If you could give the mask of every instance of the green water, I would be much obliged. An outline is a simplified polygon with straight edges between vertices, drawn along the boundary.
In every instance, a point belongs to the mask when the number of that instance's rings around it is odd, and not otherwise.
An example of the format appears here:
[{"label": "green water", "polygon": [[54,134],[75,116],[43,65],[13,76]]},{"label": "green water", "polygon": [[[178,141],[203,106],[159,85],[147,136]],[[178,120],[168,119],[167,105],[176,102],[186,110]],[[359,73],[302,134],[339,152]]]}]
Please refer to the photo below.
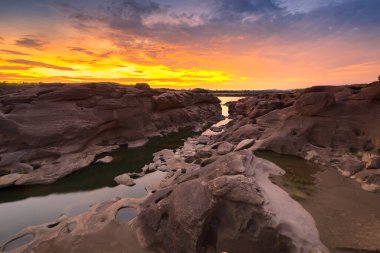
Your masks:
[{"label": "green water", "polygon": [[279,176],[271,177],[272,182],[276,183],[287,191],[291,197],[299,201],[302,201],[308,198],[314,193],[316,186],[316,180],[317,182],[316,174],[323,170],[318,166],[301,158],[293,156],[282,155],[269,151],[256,151],[255,155],[259,157],[270,161],[282,168],[286,172],[284,176]]},{"label": "green water", "polygon": [[[136,185],[132,187],[116,184],[113,179],[117,176],[129,172],[139,172],[142,167],[152,161],[152,154],[163,149],[174,149],[183,145],[185,139],[196,134],[189,129],[163,137],[152,138],[149,143],[142,147],[134,149],[122,148],[110,154],[114,159],[112,163],[108,164],[94,164],[86,168],[81,169],[59,180],[53,184],[11,187],[0,190],[0,243],[21,230],[26,227],[46,223],[56,219],[62,214],[70,216],[76,215],[87,210],[91,204],[105,201],[117,197],[143,197],[146,193],[146,187],[152,184],[159,182],[166,174],[158,171],[147,175],[136,180]],[[222,105],[226,102],[240,99],[238,98],[225,98],[221,97]],[[224,116],[228,116],[228,110],[226,106],[222,106],[222,111]],[[130,216],[127,212],[126,217]]]},{"label": "green water", "polygon": [[72,216],[87,210],[91,204],[108,200],[117,197],[143,197],[146,193],[146,187],[161,180],[165,174],[161,172],[154,172],[136,180],[136,184],[133,188],[116,184],[113,179],[118,175],[129,172],[139,172],[144,165],[152,161],[152,154],[166,148],[171,149],[177,148],[183,145],[185,139],[196,134],[189,129],[163,137],[152,138],[149,143],[142,147],[133,149],[122,148],[110,154],[115,160],[109,164],[94,164],[69,175],[52,184],[44,185],[20,186],[1,189],[0,194],[0,242],[24,228],[28,226],[42,224],[58,218],[62,214]]},{"label": "green water", "polygon": [[331,253],[375,253],[380,252],[380,193],[373,193],[364,191],[357,182],[348,177],[342,176],[336,169],[329,167],[322,167],[309,162],[297,157],[282,155],[267,151],[259,151],[254,153],[260,157],[269,160],[285,170],[286,174],[281,177],[271,177],[272,181],[288,192],[288,194],[300,203],[313,217],[320,234],[321,241],[329,248]]}]

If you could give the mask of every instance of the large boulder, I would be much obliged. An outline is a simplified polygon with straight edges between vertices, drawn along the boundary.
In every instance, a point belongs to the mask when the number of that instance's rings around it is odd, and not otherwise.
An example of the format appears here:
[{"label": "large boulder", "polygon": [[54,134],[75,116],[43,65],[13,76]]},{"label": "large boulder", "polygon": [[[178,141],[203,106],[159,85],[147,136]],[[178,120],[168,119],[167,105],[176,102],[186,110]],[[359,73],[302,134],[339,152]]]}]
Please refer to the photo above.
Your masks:
[{"label": "large boulder", "polygon": [[371,100],[369,101],[376,100],[380,100],[380,82],[375,82],[362,89],[361,90],[358,94],[354,96],[354,99],[363,100]]},{"label": "large boulder", "polygon": [[335,104],[335,96],[327,92],[312,92],[310,93],[306,93],[302,95],[298,99],[295,104],[295,110],[302,115],[307,116],[311,116],[316,115],[323,112],[327,110]]},{"label": "large boulder", "polygon": [[[269,253],[288,252],[328,252],[326,248],[320,243],[313,219],[306,211],[279,188],[271,183],[268,178],[270,173],[278,174],[281,170],[270,163],[255,157],[248,151],[240,151],[231,153],[221,157],[211,164],[201,169],[181,175],[168,186],[160,189],[145,199],[138,209],[138,215],[135,224],[137,235],[142,246],[164,252],[199,253],[210,252],[265,252]],[[293,211],[287,214],[286,209]]]}]

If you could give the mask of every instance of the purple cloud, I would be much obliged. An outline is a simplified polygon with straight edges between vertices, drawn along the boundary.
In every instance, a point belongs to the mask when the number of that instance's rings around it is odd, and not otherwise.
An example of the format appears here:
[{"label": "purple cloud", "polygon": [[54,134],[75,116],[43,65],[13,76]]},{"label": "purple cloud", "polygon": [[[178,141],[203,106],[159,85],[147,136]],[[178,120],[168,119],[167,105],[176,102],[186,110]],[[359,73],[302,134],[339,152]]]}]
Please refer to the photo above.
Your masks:
[{"label": "purple cloud", "polygon": [[74,69],[66,67],[62,67],[60,66],[43,63],[42,62],[32,61],[21,59],[11,59],[13,60],[8,60],[8,62],[13,63],[26,65],[31,66],[47,68],[60,70],[69,71],[74,71]]},{"label": "purple cloud", "polygon": [[15,44],[19,46],[25,47],[32,48],[40,49],[48,43],[47,41],[41,39],[40,37],[31,35],[26,35],[15,41]]}]

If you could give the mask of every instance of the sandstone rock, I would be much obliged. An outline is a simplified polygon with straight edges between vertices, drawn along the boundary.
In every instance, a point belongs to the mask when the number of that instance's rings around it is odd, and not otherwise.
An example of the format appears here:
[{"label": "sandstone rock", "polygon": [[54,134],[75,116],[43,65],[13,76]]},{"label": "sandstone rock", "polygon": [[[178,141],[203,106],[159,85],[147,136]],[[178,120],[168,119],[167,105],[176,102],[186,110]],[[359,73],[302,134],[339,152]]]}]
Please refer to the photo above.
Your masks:
[{"label": "sandstone rock", "polygon": [[[280,252],[328,252],[326,248],[320,243],[315,225],[311,217],[285,193],[280,193],[280,188],[271,184],[268,178],[269,173],[281,173],[273,165],[256,158],[249,152],[242,151],[228,154],[202,169],[181,175],[169,185],[165,186],[146,198],[139,208],[137,219],[135,224],[137,235],[142,246],[167,252],[205,252],[212,250],[219,252],[251,252],[252,248],[259,252],[275,253]],[[289,208],[292,210],[292,214],[297,216],[296,220],[285,212],[278,213]],[[272,198],[281,195],[281,200]]]},{"label": "sandstone rock", "polygon": [[296,101],[295,106],[295,110],[302,115],[307,116],[311,116],[316,115],[327,110],[335,104],[335,98],[332,94],[325,92],[313,92],[311,93],[306,93],[304,94]]},{"label": "sandstone rock", "polygon": [[237,144],[241,141],[245,140],[246,139],[259,139],[263,133],[262,129],[256,125],[250,124],[246,124],[236,128],[237,129],[231,132],[227,132],[226,136],[226,140],[235,144]]},{"label": "sandstone rock", "polygon": [[[0,251],[11,252],[69,252],[77,253],[84,252],[105,252],[109,251],[114,252],[139,253],[153,253],[152,251],[144,250],[139,247],[137,240],[131,240],[131,238],[135,238],[128,223],[124,224],[117,224],[116,218],[119,211],[126,208],[136,208],[141,200],[137,199],[119,198],[92,205],[89,210],[76,216],[72,217],[61,216],[59,219],[48,223],[26,228],[7,240],[3,245],[0,245]],[[11,250],[5,250],[9,244],[14,242],[20,238],[26,239],[20,241],[15,249]],[[117,243],[108,243],[111,240]],[[94,241],[96,245],[94,249]],[[124,248],[121,251],[120,247]]]},{"label": "sandstone rock", "polygon": [[100,154],[110,152],[122,145],[126,145],[130,148],[146,145],[150,137],[163,135],[178,131],[182,128],[189,127],[193,129],[199,129],[220,119],[221,113],[220,101],[210,93],[195,93],[190,91],[156,90],[145,84],[130,86],[111,84],[90,83],[74,85],[41,85],[21,86],[1,95],[0,100],[0,175],[16,172],[25,173],[13,184],[18,185],[26,184],[51,183],[66,175],[91,164]]},{"label": "sandstone rock", "polygon": [[2,188],[13,185],[16,181],[22,177],[22,174],[10,174],[0,177],[0,188]]},{"label": "sandstone rock", "polygon": [[222,142],[219,146],[218,144],[217,153],[219,155],[223,155],[227,154],[233,150],[234,146],[234,145],[228,142]]},{"label": "sandstone rock", "polygon": [[208,144],[209,140],[209,137],[205,136],[201,136],[197,139],[197,143],[203,145],[204,145]]},{"label": "sandstone rock", "polygon": [[133,86],[136,88],[142,90],[151,90],[151,86],[150,88],[149,84],[145,83],[138,83]]},{"label": "sandstone rock", "polygon": [[107,164],[112,162],[113,160],[114,159],[110,156],[106,156],[102,158],[97,160],[96,163],[102,163]]},{"label": "sandstone rock", "polygon": [[355,174],[364,169],[364,167],[363,163],[354,157],[346,155],[345,155],[343,159],[343,161],[340,165],[339,169],[343,172],[343,175],[347,176],[351,176]]},{"label": "sandstone rock", "polygon": [[203,159],[204,158],[208,158],[212,156],[212,152],[210,151],[201,150],[197,152],[194,156],[195,159],[199,159],[199,158]]},{"label": "sandstone rock", "polygon": [[250,147],[255,143],[255,140],[253,139],[247,139],[242,141],[236,146],[235,151],[239,151]]},{"label": "sandstone rock", "polygon": [[376,100],[380,100],[380,82],[376,82],[372,84],[371,84],[366,87],[363,88],[357,95],[353,96],[353,99],[364,100],[371,100],[369,101]]},{"label": "sandstone rock", "polygon": [[134,186],[136,184],[132,178],[127,174],[122,174],[124,175],[120,175],[114,178],[115,182],[119,183],[117,184],[122,184],[128,186]]},{"label": "sandstone rock", "polygon": [[223,127],[211,127],[210,130],[214,132],[222,132],[223,131]]},{"label": "sandstone rock", "polygon": [[[324,165],[330,165],[340,170],[344,175],[349,176],[356,174],[366,168],[377,169],[378,161],[374,158],[380,154],[380,133],[378,129],[380,122],[380,101],[369,95],[369,89],[374,91],[379,83],[367,85],[362,85],[335,87],[313,87],[300,92],[300,97],[295,91],[293,99],[298,99],[295,106],[289,106],[285,108],[273,110],[266,114],[255,118],[255,124],[251,123],[248,112],[250,108],[257,106],[261,99],[259,95],[250,98],[239,100],[236,105],[236,110],[240,110],[240,115],[235,117],[226,127],[223,133],[216,137],[216,141],[227,141],[236,144],[246,139],[256,139],[251,149],[255,150],[260,149],[273,151],[282,154],[297,156]],[[373,161],[365,160],[360,158],[369,153],[373,156]],[[316,114],[320,117],[310,117]]]},{"label": "sandstone rock", "polygon": [[361,187],[365,190],[371,192],[376,192],[380,191],[380,169],[374,169],[372,170],[365,170],[354,175],[353,178],[357,180],[360,184],[361,182]]}]

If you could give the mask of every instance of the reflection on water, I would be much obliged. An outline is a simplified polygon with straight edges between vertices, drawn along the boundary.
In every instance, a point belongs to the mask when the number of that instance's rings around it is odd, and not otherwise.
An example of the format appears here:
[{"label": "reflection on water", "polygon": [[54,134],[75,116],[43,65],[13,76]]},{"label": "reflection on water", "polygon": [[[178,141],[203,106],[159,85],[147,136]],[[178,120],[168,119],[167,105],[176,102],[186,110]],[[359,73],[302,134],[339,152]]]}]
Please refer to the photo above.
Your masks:
[{"label": "reflection on water", "polygon": [[281,155],[272,152],[262,151],[257,151],[256,155],[273,162],[286,171],[286,174],[282,177],[277,177],[272,180],[285,190],[296,200],[313,216],[320,234],[322,242],[329,248],[331,253],[373,253],[380,252],[380,194],[367,192],[361,189],[360,185],[350,178],[342,176],[335,168],[327,168],[321,169],[317,166],[311,163],[299,158],[291,156]]},{"label": "reflection on water", "polygon": [[69,216],[76,215],[87,210],[90,205],[94,203],[101,202],[117,197],[143,197],[146,193],[145,188],[150,185],[161,180],[166,174],[158,171],[147,175],[134,181],[137,183],[134,187],[129,187],[122,185],[118,185],[114,182],[113,178],[118,175],[128,172],[137,172],[146,164],[151,162],[152,158],[152,154],[166,148],[173,149],[182,145],[184,139],[195,134],[191,130],[186,130],[179,133],[173,134],[160,138],[152,138],[148,144],[143,147],[132,149],[122,148],[111,154],[115,160],[110,164],[95,164],[71,174],[53,184],[45,185],[20,186],[1,189],[0,194],[0,242],[28,226],[45,223],[58,218],[61,214],[65,214]]},{"label": "reflection on water", "polygon": [[[229,114],[228,111],[228,107],[226,104],[226,103],[236,101],[243,98],[244,97],[218,97],[221,101],[222,111],[222,115],[227,118],[220,121],[213,125],[211,126],[214,127],[220,127],[225,125],[232,120],[228,118]],[[210,131],[212,130],[208,129],[201,134],[203,135],[209,135],[207,136],[219,134],[218,132]]]},{"label": "reflection on water", "polygon": [[33,239],[33,235],[31,234],[27,234],[10,242],[5,245],[3,250],[6,252],[11,251],[19,247],[20,246],[25,244],[29,242]]},{"label": "reflection on water", "polygon": [[136,210],[134,208],[130,208],[126,207],[118,210],[115,218],[116,222],[120,224],[127,222],[134,218],[136,215]]},{"label": "reflection on water", "polygon": [[286,174],[283,176],[275,176],[271,178],[273,182],[286,189],[290,196],[296,200],[301,201],[306,199],[311,196],[311,195],[315,189],[316,184],[316,180],[315,175],[318,171],[321,171],[321,168],[314,164],[303,159],[293,156],[282,155],[269,151],[256,151],[255,154],[257,156],[270,161],[285,170]]},{"label": "reflection on water", "polygon": [[[182,145],[184,139],[194,135],[193,131],[185,130],[180,133],[172,134],[162,138],[152,138],[149,143],[143,147],[134,149],[122,148],[116,151],[111,154],[114,159],[111,164],[95,164],[71,174],[64,178],[52,184],[12,187],[0,190],[0,242],[26,227],[45,223],[56,219],[62,214],[70,216],[76,215],[87,210],[91,204],[105,201],[117,197],[143,197],[146,193],[145,187],[158,182],[163,178],[165,174],[161,172],[155,172],[135,180],[136,185],[132,187],[128,187],[123,185],[117,185],[112,178],[127,172],[139,172],[144,165],[151,162],[152,158],[152,154],[163,149],[175,149]],[[236,101],[242,97],[221,97],[223,115],[228,117],[228,109],[224,104],[230,101]],[[120,210],[118,220],[130,219],[131,214],[129,210]],[[226,119],[226,123],[230,120]]]}]

